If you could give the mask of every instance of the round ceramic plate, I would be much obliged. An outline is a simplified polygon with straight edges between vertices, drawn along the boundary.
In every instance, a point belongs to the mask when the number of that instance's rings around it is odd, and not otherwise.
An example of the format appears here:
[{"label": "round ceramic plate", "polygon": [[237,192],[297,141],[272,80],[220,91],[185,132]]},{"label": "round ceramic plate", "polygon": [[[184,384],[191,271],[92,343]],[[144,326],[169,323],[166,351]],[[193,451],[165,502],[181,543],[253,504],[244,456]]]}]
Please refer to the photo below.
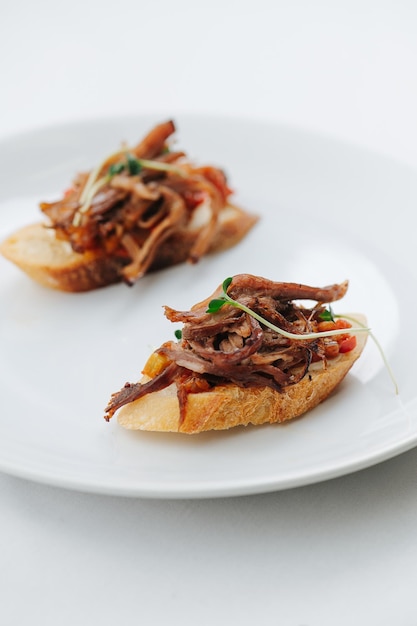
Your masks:
[{"label": "round ceramic plate", "polygon": [[[414,369],[417,339],[409,320],[415,300],[409,290],[415,285],[417,257],[411,220],[417,204],[417,172],[393,161],[332,140],[283,127],[225,118],[177,117],[177,142],[195,161],[223,166],[235,191],[235,202],[260,215],[259,223],[242,243],[227,252],[206,257],[196,266],[182,265],[146,277],[131,289],[121,284],[85,294],[68,294],[44,289],[30,280],[2,257],[0,261],[0,470],[41,482],[92,492],[149,497],[212,497],[265,492],[308,484],[362,469],[417,445],[417,398]],[[334,310],[364,312],[393,369],[401,393],[397,394],[379,353],[372,341],[337,392],[308,415],[285,425],[240,428],[194,436],[125,431],[114,421],[104,422],[103,412],[110,395],[128,381],[136,381],[151,350],[173,336],[174,327],[164,318],[162,305],[185,309],[209,295],[224,278],[243,271],[279,281],[293,281],[322,286],[348,278],[351,286],[345,299]],[[119,147],[122,141],[137,142],[158,120],[150,116],[96,121],[49,128],[6,139],[0,145],[1,170],[4,178],[1,188],[1,239],[22,224],[40,220],[39,201],[58,198],[77,171],[90,168],[104,155]]]}]

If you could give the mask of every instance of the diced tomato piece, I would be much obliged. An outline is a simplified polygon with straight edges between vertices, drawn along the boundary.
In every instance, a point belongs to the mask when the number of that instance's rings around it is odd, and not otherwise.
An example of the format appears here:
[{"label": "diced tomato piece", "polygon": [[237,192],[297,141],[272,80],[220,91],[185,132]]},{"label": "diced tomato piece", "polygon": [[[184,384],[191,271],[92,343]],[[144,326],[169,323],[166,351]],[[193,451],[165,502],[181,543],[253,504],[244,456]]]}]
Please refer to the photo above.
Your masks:
[{"label": "diced tomato piece", "polygon": [[203,191],[199,190],[189,190],[191,191],[186,190],[183,195],[186,203],[189,209],[193,210],[194,209],[205,201],[208,195]]},{"label": "diced tomato piece", "polygon": [[351,328],[351,323],[344,319],[337,319],[335,322],[335,328],[338,329],[342,329]]},{"label": "diced tomato piece", "polygon": [[339,346],[339,352],[341,353],[345,353],[349,352],[355,348],[357,343],[355,335],[351,335],[346,338],[343,339]]},{"label": "diced tomato piece", "polygon": [[223,197],[224,201],[234,192],[227,184],[227,180],[225,175],[223,171],[217,168],[210,166],[205,166],[198,169],[199,172],[204,176],[216,187]]}]

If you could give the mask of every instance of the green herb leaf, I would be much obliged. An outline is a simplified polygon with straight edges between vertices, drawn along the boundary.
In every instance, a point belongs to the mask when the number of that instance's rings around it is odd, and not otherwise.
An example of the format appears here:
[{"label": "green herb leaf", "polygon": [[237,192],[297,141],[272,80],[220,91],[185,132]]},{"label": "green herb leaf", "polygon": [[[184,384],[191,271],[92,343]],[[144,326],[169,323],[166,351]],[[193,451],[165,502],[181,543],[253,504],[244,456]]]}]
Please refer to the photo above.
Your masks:
[{"label": "green herb leaf", "polygon": [[[227,289],[232,281],[232,276],[223,281],[223,295],[219,298],[211,300],[206,311],[208,313],[215,313],[226,303],[239,309],[251,316],[259,322],[274,331],[290,339],[296,340],[315,339],[322,337],[334,336],[346,333],[346,329],[337,329],[329,331],[308,333],[295,334],[287,331],[273,324],[240,302],[230,297],[227,293]],[[348,316],[334,315],[331,306],[320,314],[321,319],[328,321],[335,321],[333,319],[343,317],[349,319],[358,326],[347,329],[349,333],[367,332],[374,341],[380,352],[395,387],[396,393],[398,393],[398,387],[391,369],[388,364],[387,360],[379,343],[369,328],[355,319]]]},{"label": "green herb leaf", "polygon": [[320,312],[319,318],[323,321],[330,321],[334,322],[334,315],[331,306],[329,306],[329,309],[324,310],[321,314]]},{"label": "green herb leaf", "polygon": [[221,307],[225,304],[226,304],[226,300],[224,298],[220,298],[218,299],[214,299],[210,301],[208,307],[206,311],[208,313],[214,313],[220,310]]},{"label": "green herb leaf", "polygon": [[[232,278],[227,278],[223,283],[223,293],[221,297],[210,301],[208,308],[205,312],[210,313],[215,313],[226,303],[243,311],[251,316],[262,324],[280,334],[290,339],[299,340],[312,339],[316,339],[320,337],[325,337],[338,335],[346,333],[346,329],[336,329],[327,331],[306,333],[296,333],[289,332],[277,326],[261,316],[257,313],[245,305],[229,296],[224,289],[230,285]],[[351,332],[356,332],[360,331],[369,332],[370,329],[364,326],[359,328],[353,328],[348,331]]]},{"label": "green herb leaf", "polygon": [[111,177],[115,176],[115,175],[119,174],[125,169],[125,165],[122,163],[115,163],[110,166],[108,171],[108,175]]},{"label": "green herb leaf", "polygon": [[176,339],[181,340],[182,338],[182,331],[180,329],[176,329],[178,330],[175,330],[174,334],[176,338]]},{"label": "green herb leaf", "polygon": [[139,174],[142,168],[140,161],[130,154],[127,154],[127,163],[129,174],[133,176]]}]

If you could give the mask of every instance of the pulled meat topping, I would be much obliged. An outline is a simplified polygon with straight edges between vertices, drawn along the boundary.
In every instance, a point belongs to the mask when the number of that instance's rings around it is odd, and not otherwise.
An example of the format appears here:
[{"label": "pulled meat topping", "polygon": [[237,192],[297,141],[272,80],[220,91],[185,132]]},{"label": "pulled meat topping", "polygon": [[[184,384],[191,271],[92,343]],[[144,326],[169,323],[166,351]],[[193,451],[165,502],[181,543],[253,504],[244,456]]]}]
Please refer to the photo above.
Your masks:
[{"label": "pulled meat topping", "polygon": [[[209,312],[209,304],[223,293],[221,285],[210,298],[196,305],[190,311],[178,311],[166,306],[165,315],[170,321],[183,323],[181,338],[178,342],[171,341],[164,344],[152,355],[143,372],[151,379],[145,383],[129,384],[121,391],[113,395],[106,410],[107,421],[122,406],[134,400],[175,383],[180,407],[180,425],[184,419],[188,394],[206,391],[215,386],[230,383],[243,387],[270,387],[279,392],[286,387],[297,383],[306,375],[312,362],[321,360],[325,366],[327,359],[354,348],[349,332],[335,336],[310,336],[312,334],[351,328],[347,320],[324,321],[327,304],[344,297],[348,287],[348,281],[322,288],[317,288],[295,283],[275,282],[256,276],[242,274],[233,277],[227,288],[227,294],[237,303],[243,305],[253,313],[275,326],[277,330],[272,329],[247,312],[226,301],[215,313]],[[297,304],[298,299],[313,301],[311,307]],[[343,349],[343,341],[350,340],[349,349]],[[280,329],[296,337],[288,337],[281,333]]]},{"label": "pulled meat topping", "polygon": [[226,205],[231,193],[224,172],[212,166],[196,167],[187,160],[184,152],[171,150],[168,141],[175,130],[174,122],[169,121],[154,127],[136,147],[123,148],[107,158],[92,172],[79,174],[61,200],[52,203],[42,202],[40,207],[44,214],[48,217],[57,237],[68,241],[75,252],[82,253],[92,250],[103,250],[105,254],[119,258],[121,266],[121,278],[128,284],[132,284],[148,271],[156,257],[161,243],[176,232],[186,227],[192,219],[197,208],[205,202],[210,212],[210,217],[202,229],[189,253],[189,261],[195,263],[208,251],[216,231],[219,213]]}]

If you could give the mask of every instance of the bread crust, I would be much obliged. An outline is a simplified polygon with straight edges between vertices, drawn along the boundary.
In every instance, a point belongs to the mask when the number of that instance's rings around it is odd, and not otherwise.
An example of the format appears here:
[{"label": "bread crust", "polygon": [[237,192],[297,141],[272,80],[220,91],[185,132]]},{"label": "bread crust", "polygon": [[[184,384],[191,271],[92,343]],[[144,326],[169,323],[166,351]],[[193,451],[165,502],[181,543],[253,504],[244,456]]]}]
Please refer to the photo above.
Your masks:
[{"label": "bread crust", "polygon": [[[280,393],[268,387],[256,387],[242,388],[230,383],[218,386],[207,392],[188,394],[185,420],[179,426],[179,405],[174,384],[160,391],[152,393],[122,407],[117,414],[118,423],[128,429],[196,434],[208,430],[223,430],[238,426],[280,423],[299,417],[325,400],[341,382],[361,354],[366,343],[367,332],[357,333],[357,344],[355,349],[328,361],[326,365],[320,362],[311,366],[306,376],[298,383],[287,387]],[[362,324],[366,323],[365,317],[358,315],[351,315]],[[150,378],[144,377],[141,382],[145,382]]]},{"label": "bread crust", "polygon": [[[127,261],[123,258],[106,255],[103,251],[91,251],[81,254],[74,252],[68,242],[56,238],[54,230],[40,223],[36,223],[23,227],[8,237],[0,246],[1,254],[16,265],[35,281],[46,287],[69,292],[83,292],[121,282],[120,270]],[[248,213],[235,205],[229,204],[220,214],[217,233],[208,252],[217,252],[236,245],[248,232],[258,220],[257,216]],[[161,244],[156,258],[148,271],[153,271],[185,262],[199,232],[199,228],[185,228],[173,235]]]}]

